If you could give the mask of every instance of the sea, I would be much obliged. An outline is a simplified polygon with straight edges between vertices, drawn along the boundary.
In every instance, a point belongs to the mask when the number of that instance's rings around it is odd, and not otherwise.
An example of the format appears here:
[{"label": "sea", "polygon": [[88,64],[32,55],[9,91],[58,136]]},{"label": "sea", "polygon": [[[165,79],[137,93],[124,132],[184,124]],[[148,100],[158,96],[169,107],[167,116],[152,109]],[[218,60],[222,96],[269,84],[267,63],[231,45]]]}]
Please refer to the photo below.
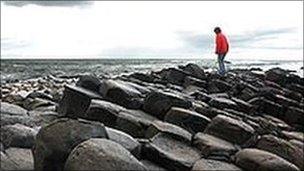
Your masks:
[{"label": "sea", "polygon": [[[70,76],[88,74],[92,74],[98,76],[106,76],[110,77],[125,74],[129,74],[135,72],[142,72],[144,73],[152,71],[158,71],[164,68],[172,67],[176,67],[180,65],[185,65],[188,63],[196,63],[207,71],[216,71],[218,63],[213,59],[106,59],[102,59],[1,59],[1,84],[5,83],[9,83],[51,75],[56,76]],[[303,60],[288,60],[290,61],[282,60],[241,60],[231,60],[226,62],[226,66],[228,70],[238,68],[244,69],[245,68],[259,68],[264,71],[275,67],[279,67],[285,69],[292,70],[293,73],[303,78]]]}]

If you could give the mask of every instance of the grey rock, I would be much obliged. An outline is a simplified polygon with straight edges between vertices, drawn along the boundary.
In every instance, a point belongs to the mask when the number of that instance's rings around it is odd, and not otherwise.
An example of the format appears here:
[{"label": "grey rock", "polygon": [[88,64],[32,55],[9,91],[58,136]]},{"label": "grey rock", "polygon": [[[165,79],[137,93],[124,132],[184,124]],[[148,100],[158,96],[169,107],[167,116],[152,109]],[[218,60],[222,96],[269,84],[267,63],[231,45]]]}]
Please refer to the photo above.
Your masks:
[{"label": "grey rock", "polygon": [[182,97],[172,93],[164,92],[151,92],[145,99],[143,109],[148,113],[161,119],[163,119],[165,115],[170,109],[172,106],[185,108],[189,108],[192,106],[191,102]]},{"label": "grey rock", "polygon": [[33,157],[32,153],[30,149],[18,148],[9,148],[4,151],[3,153],[1,150],[1,161],[0,159],[1,165],[1,170],[34,170],[34,164]]},{"label": "grey rock", "polygon": [[72,117],[74,118],[83,115],[89,107],[90,103],[92,99],[101,99],[103,98],[99,95],[89,90],[84,89],[84,88],[72,86],[67,85],[65,88],[63,98],[60,100],[58,109],[58,113],[62,115]]},{"label": "grey rock", "polygon": [[157,171],[164,171],[168,170],[148,160],[141,160],[140,162],[148,169],[146,170]]},{"label": "grey rock", "polygon": [[229,142],[211,135],[206,134],[202,133],[198,133],[194,136],[193,141],[193,145],[199,149],[206,158],[215,156],[214,157],[218,156],[223,157],[229,159],[231,155],[232,155],[238,151],[238,150],[236,147],[236,146]]},{"label": "grey rock", "polygon": [[236,154],[236,165],[240,167],[245,170],[251,171],[260,170],[284,171],[288,170],[291,171],[299,171],[300,169],[293,164],[278,156],[272,153],[265,151],[257,149],[252,148],[248,148],[242,150],[237,153]]},{"label": "grey rock", "polygon": [[221,161],[214,160],[208,159],[199,159],[194,165],[192,169],[192,171],[199,171],[203,170],[214,171],[227,171],[225,170],[234,171],[239,171],[243,170],[233,164]]},{"label": "grey rock", "polygon": [[299,167],[302,171],[304,168],[304,154],[303,150],[301,150],[287,141],[279,138],[272,135],[264,135],[259,139],[257,143],[256,148],[270,152],[275,154],[283,158]]},{"label": "grey rock", "polygon": [[101,84],[100,80],[96,77],[92,75],[83,75],[81,76],[80,77],[78,81],[77,80],[76,86],[82,87],[86,89],[97,93],[99,91]]},{"label": "grey rock", "polygon": [[243,144],[247,141],[254,135],[254,131],[255,131],[251,126],[244,122],[240,120],[234,119],[230,117],[222,115],[219,115],[214,118],[213,118],[211,122],[207,127],[204,132],[208,134],[210,134],[226,140],[233,143],[239,144]]},{"label": "grey rock", "polygon": [[170,134],[175,135],[175,136],[189,141],[190,142],[192,138],[192,137],[191,133],[180,127],[176,125],[169,123],[161,121],[154,121],[149,127],[147,130],[145,134],[146,138],[152,138],[159,133],[161,133],[161,132]]},{"label": "grey rock", "polygon": [[189,143],[175,139],[171,135],[163,133],[159,133],[154,137],[150,143],[148,143],[144,149],[144,154],[147,159],[156,163],[169,170],[190,170],[194,163],[202,157],[201,154],[198,149],[191,147]]},{"label": "grey rock", "polygon": [[206,127],[210,122],[210,119],[196,112],[181,108],[176,107],[172,107],[165,116],[164,121],[177,125],[185,129],[191,133],[193,134],[199,132],[203,132]]},{"label": "grey rock", "polygon": [[35,164],[35,170],[62,170],[66,159],[71,151],[75,147],[80,143],[91,138],[107,138],[108,136],[104,126],[102,124],[95,122],[91,122],[83,120],[76,120],[64,118],[53,122],[46,126],[41,128],[36,137],[36,143],[33,149],[34,158]]},{"label": "grey rock", "polygon": [[140,158],[141,150],[141,144],[135,139],[131,136],[121,131],[108,127],[106,127],[107,135],[108,133],[109,140],[113,141],[119,144],[125,148],[126,149],[130,151],[136,158]]},{"label": "grey rock", "polygon": [[65,170],[146,170],[145,166],[140,162],[127,150],[117,143],[106,139],[91,138],[75,147],[69,156],[66,162],[65,166]]},{"label": "grey rock", "polygon": [[1,102],[0,108],[1,112],[1,117],[3,114],[14,115],[18,115],[23,116],[27,115],[27,110],[26,110],[23,108],[19,106],[5,102]]},{"label": "grey rock", "polygon": [[30,148],[34,145],[35,139],[37,132],[35,129],[19,124],[15,124],[13,125],[8,125],[1,127],[1,139],[5,147],[15,147],[26,148]]}]

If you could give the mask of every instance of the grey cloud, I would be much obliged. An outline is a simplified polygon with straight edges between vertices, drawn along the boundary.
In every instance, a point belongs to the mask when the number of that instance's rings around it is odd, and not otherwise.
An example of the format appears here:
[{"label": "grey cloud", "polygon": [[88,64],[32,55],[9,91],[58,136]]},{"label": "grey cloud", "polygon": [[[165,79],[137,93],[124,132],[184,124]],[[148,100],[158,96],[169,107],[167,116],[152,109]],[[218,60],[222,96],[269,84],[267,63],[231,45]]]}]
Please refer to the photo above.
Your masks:
[{"label": "grey cloud", "polygon": [[38,1],[21,1],[7,0],[9,1],[4,1],[3,0],[4,4],[11,6],[21,7],[32,4],[42,6],[46,6],[63,7],[71,7],[78,6],[82,7],[90,5],[94,2],[90,1],[74,1],[70,0],[64,1],[61,0],[57,1],[48,1],[44,0]]},{"label": "grey cloud", "polygon": [[[279,35],[287,33],[291,33],[295,31],[295,28],[279,28],[281,29],[276,29],[258,30],[253,32],[249,32],[242,34],[234,34],[228,35],[230,43],[235,47],[247,47],[251,46],[252,43],[254,43],[265,40],[274,39],[279,37]],[[214,43],[214,35],[212,31],[210,34],[203,34],[195,32],[177,32],[177,34],[181,40],[182,41],[184,42],[185,46],[191,47],[194,49],[202,49],[202,48],[206,49],[212,47]],[[268,46],[266,47],[259,47],[257,48],[272,49],[281,49],[284,47],[276,47]],[[291,49],[297,49],[300,47],[291,47]]]},{"label": "grey cloud", "polygon": [[10,38],[1,38],[1,50],[8,50],[22,48],[27,47],[31,45],[30,42],[28,42],[24,40],[17,40]]}]

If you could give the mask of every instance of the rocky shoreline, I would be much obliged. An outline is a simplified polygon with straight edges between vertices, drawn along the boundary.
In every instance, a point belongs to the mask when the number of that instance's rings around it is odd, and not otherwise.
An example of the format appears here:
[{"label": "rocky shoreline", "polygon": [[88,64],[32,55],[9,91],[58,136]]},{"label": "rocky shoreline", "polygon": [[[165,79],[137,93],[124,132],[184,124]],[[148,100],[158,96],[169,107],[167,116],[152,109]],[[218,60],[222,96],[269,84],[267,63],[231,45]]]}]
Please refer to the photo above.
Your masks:
[{"label": "rocky shoreline", "polygon": [[177,68],[165,68],[158,72],[142,73],[135,73],[110,78],[81,75],[61,78],[50,76],[14,83],[1,85],[1,140],[0,144],[1,156],[1,170],[159,170],[304,170],[304,109],[304,79],[280,68],[274,68],[264,72],[258,68],[252,69],[235,69],[228,72],[226,76],[222,77],[215,73],[206,72],[196,64],[188,64]]}]

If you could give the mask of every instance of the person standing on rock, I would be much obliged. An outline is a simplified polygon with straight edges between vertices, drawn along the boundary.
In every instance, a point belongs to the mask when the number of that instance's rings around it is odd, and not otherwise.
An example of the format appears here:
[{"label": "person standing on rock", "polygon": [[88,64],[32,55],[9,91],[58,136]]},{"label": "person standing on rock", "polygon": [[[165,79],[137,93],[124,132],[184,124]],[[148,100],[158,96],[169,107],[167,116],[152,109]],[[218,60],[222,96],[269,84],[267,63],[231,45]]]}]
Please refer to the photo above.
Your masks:
[{"label": "person standing on rock", "polygon": [[215,27],[214,31],[216,35],[216,41],[215,39],[216,44],[216,48],[215,52],[218,56],[219,70],[219,74],[221,75],[225,75],[225,70],[224,59],[229,49],[229,45],[228,41],[226,37],[222,32],[220,28],[221,27]]}]

